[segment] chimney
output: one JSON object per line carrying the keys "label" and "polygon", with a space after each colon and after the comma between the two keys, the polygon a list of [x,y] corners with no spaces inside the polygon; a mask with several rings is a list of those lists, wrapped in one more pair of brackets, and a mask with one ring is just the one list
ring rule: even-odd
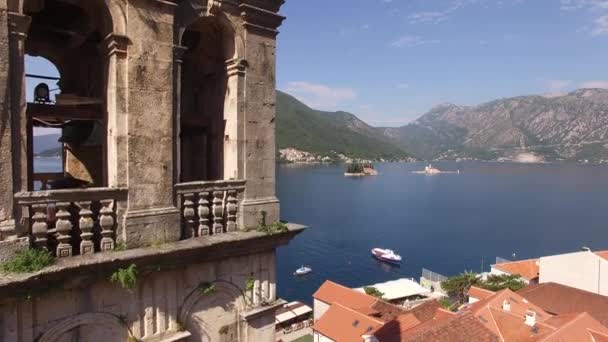
{"label": "chimney", "polygon": [[528,310],[526,313],[525,320],[525,324],[529,326],[534,327],[536,323],[536,312],[532,311],[533,310]]}
{"label": "chimney", "polygon": [[510,307],[510,303],[506,300],[504,300],[502,305],[502,309],[505,311],[510,311],[511,305]]}

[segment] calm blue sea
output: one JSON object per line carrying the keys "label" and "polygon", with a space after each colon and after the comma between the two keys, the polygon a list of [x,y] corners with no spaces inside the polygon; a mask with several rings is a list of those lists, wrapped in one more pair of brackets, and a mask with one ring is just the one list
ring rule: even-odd
{"label": "calm blue sea", "polygon": [[[378,163],[379,177],[357,178],[343,178],[344,165],[308,166],[280,165],[277,172],[282,219],[307,225],[308,229],[287,246],[279,249],[277,257],[278,287],[279,295],[284,299],[311,301],[311,295],[327,278],[348,286],[362,286],[401,277],[419,277],[423,267],[448,275],[456,274],[465,270],[488,270],[496,256],[511,258],[514,252],[517,259],[579,250],[582,245],[595,249],[608,249],[608,167],[567,164],[524,164],[439,162],[435,165],[444,170],[461,170],[460,174],[422,175],[411,172],[425,168],[423,163]],[[374,247],[392,248],[401,254],[406,262],[399,268],[390,267],[371,258],[369,250]],[[311,266],[314,272],[300,279],[291,274],[303,264]]]}

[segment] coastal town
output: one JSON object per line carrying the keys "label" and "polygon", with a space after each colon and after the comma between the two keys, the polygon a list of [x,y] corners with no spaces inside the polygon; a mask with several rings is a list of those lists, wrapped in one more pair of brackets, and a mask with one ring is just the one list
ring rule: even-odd
{"label": "coastal town", "polygon": [[[608,340],[608,282],[601,281],[608,273],[608,251],[593,252],[588,249],[578,252],[514,261],[498,258],[489,272],[448,277],[423,269],[419,282],[414,279],[400,279],[351,289],[327,279],[311,298],[312,307],[300,302],[286,304],[276,315],[277,341],[362,341],[366,342],[389,341],[582,341],[596,342]],[[509,279],[509,283],[497,284],[490,279]],[[455,289],[449,284],[454,280],[463,282]]]}

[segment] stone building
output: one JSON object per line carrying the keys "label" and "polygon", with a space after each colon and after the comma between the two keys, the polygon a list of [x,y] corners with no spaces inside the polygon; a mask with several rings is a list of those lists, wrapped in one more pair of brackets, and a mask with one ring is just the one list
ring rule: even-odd
{"label": "stone building", "polygon": [[[276,298],[275,250],[304,229],[291,223],[273,233],[259,229],[279,221],[279,201],[275,195],[275,57],[277,29],[284,19],[278,12],[284,0],[0,0],[0,261],[11,260],[17,252],[29,249],[46,249],[55,255],[55,263],[36,273],[0,275],[0,341],[274,341],[274,311],[282,302]],[[33,134],[34,127],[61,127],[63,172],[41,174],[34,169]],[[25,77],[47,80],[43,75],[26,75],[25,55],[44,57],[58,67],[60,95],[50,101],[48,84],[37,86],[33,102],[26,103]],[[135,287],[110,281],[112,276],[132,266],[136,267]]]}

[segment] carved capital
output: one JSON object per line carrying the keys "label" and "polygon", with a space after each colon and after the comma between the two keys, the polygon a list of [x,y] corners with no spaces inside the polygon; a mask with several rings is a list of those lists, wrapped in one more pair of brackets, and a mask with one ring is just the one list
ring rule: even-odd
{"label": "carved capital", "polygon": [[109,56],[116,55],[122,58],[126,57],[128,51],[128,47],[131,43],[130,39],[127,36],[111,33],[104,39],[104,47],[107,55]]}
{"label": "carved capital", "polygon": [[8,17],[9,26],[10,34],[15,36],[24,41],[27,37],[28,33],[31,22],[31,17],[18,13],[13,12],[9,12]]}
{"label": "carved capital", "polygon": [[249,66],[248,62],[244,59],[233,59],[226,61],[226,68],[228,77],[236,75],[242,76],[246,74],[246,70]]}
{"label": "carved capital", "polygon": [[271,35],[275,37],[278,33],[277,29],[285,19],[285,17],[275,12],[244,3],[239,5],[241,16],[244,21],[244,26],[250,30],[257,30],[263,33]]}

